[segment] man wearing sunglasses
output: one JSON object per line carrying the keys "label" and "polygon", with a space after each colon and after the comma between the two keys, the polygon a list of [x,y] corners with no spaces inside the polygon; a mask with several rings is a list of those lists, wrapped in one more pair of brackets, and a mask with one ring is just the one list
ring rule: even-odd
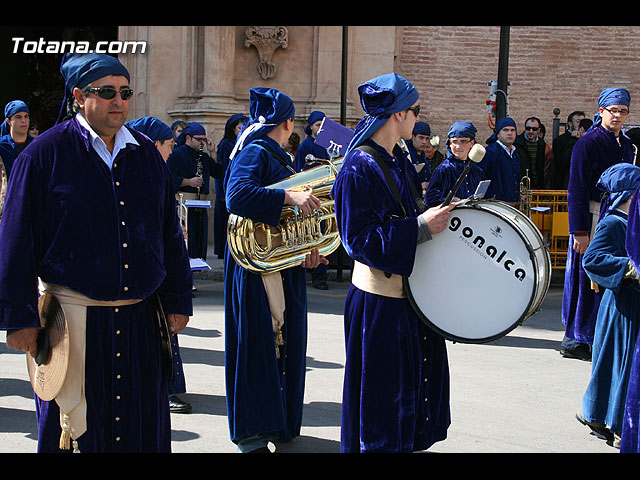
{"label": "man wearing sunglasses", "polygon": [[545,178],[545,158],[546,144],[541,135],[541,122],[539,118],[535,117],[528,117],[525,122],[524,131],[516,137],[515,145],[525,165],[525,170],[528,169],[532,189],[541,189],[548,188],[547,182],[550,178]]}
{"label": "man wearing sunglasses", "polygon": [[39,282],[43,299],[51,295],[59,301],[69,329],[69,361],[61,390],[50,401],[36,395],[39,452],[58,452],[76,448],[82,452],[170,452],[171,433],[167,386],[171,369],[166,344],[161,341],[160,303],[172,334],[184,328],[192,312],[191,271],[177,214],[171,174],[154,144],[145,135],[124,126],[132,93],[127,69],[115,58],[107,55],[64,54],[61,70],[66,86],[61,118],[72,99],[76,114],[39,135],[16,159],[0,228],[0,328],[7,329],[7,347],[37,355],[37,335],[41,322],[38,314]]}
{"label": "man wearing sunglasses", "polygon": [[[224,167],[208,154],[208,141],[205,128],[197,122],[190,122],[182,131],[175,141],[175,148],[167,160],[167,164],[172,173],[177,194],[182,194],[185,200],[206,200],[210,190],[209,178],[223,178],[225,171]],[[206,208],[190,208],[189,211],[187,228],[188,232],[187,240],[189,257],[202,259],[206,260],[208,245],[208,217]]]}
{"label": "man wearing sunglasses", "polygon": [[565,326],[565,336],[561,345],[561,354],[566,357],[590,360],[596,319],[600,303],[600,298],[582,266],[582,258],[593,236],[599,215],[601,192],[596,186],[600,177],[605,170],[615,164],[622,162],[633,163],[634,155],[632,142],[621,130],[629,115],[630,97],[629,92],[623,88],[604,88],[598,100],[598,112],[594,117],[592,127],[576,142],[572,152],[568,188],[569,240],[567,264],[565,275],[562,310],[562,321]]}

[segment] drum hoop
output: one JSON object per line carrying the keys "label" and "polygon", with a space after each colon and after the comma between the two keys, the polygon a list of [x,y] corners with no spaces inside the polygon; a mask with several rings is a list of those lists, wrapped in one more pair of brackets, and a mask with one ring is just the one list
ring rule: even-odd
{"label": "drum hoop", "polygon": [[[403,284],[405,293],[410,305],[421,321],[429,328],[448,340],[459,343],[472,344],[478,344],[487,343],[501,338],[523,324],[526,319],[530,317],[530,312],[534,303],[537,292],[537,288],[532,288],[532,292],[528,303],[521,316],[514,323],[504,330],[488,337],[473,339],[454,335],[441,329],[431,322],[418,307],[410,287],[408,277],[403,277]],[[494,210],[478,208],[476,205],[482,202],[475,202],[456,207],[452,211],[458,209],[472,209],[486,211],[505,221],[504,216]],[[514,227],[511,222],[507,222],[524,242],[527,247],[530,257],[535,265],[537,261],[534,254],[535,249],[532,249],[529,241],[519,229]],[[546,297],[546,294],[541,297]]]}

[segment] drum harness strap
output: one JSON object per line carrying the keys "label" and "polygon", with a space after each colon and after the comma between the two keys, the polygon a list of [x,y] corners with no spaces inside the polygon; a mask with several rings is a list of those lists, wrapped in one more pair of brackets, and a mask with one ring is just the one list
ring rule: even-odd
{"label": "drum harness strap", "polygon": [[[400,298],[404,298],[403,283],[401,276],[396,276],[387,272],[382,272],[387,279],[399,279],[401,282],[393,282],[393,285],[389,284],[383,288],[379,288],[381,278],[380,275],[375,274],[374,269],[365,265],[354,262],[354,274],[351,276],[356,278],[355,284],[364,286],[363,290],[368,291],[371,293]],[[367,145],[362,145],[356,148],[372,156],[385,176],[386,181],[398,204],[404,216],[403,218],[408,218],[407,212],[402,202],[398,187],[388,167],[378,154],[374,148]],[[426,208],[423,201],[419,196],[414,184],[408,178],[413,197],[418,205],[418,213],[422,213]],[[385,221],[394,218],[401,218],[394,215],[386,217]]]}

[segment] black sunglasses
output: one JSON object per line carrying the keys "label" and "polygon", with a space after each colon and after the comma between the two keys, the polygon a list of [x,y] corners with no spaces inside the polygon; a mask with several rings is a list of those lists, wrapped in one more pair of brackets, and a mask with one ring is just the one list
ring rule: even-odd
{"label": "black sunglasses", "polygon": [[408,110],[412,111],[416,117],[418,117],[420,112],[420,105],[416,105],[415,107],[408,108]]}
{"label": "black sunglasses", "polygon": [[[82,91],[85,93],[96,93],[100,98],[109,100],[114,98],[118,91],[112,87],[100,87],[96,88],[87,88]],[[124,88],[119,90],[120,95],[123,100],[129,100],[132,96],[134,92],[131,88]]]}

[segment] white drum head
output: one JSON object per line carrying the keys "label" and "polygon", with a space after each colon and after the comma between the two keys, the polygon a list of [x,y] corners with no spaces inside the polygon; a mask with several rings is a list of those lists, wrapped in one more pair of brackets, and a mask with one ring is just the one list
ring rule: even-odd
{"label": "white drum head", "polygon": [[406,282],[409,299],[423,320],[446,338],[456,341],[470,343],[487,342],[504,335],[516,327],[527,316],[536,292],[536,268],[530,252],[531,246],[521,233],[499,215],[487,210],[466,206],[455,208],[451,213],[449,227],[429,241],[418,246],[413,272]]}

